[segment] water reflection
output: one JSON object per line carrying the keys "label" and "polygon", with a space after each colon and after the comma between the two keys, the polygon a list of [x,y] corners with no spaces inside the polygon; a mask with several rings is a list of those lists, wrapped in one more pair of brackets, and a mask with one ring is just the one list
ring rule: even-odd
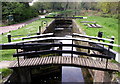
{"label": "water reflection", "polygon": [[70,66],[68,66],[70,67],[64,66],[62,68],[62,82],[84,82],[83,76],[82,73],[81,68],[74,67]]}
{"label": "water reflection", "polygon": [[[81,69],[82,68],[67,66],[62,66],[62,82],[84,82],[83,75]],[[71,36],[72,30],[72,28],[63,28],[65,29],[61,31],[57,31],[57,32],[56,36],[61,37],[61,36],[64,37],[73,37]],[[64,44],[72,44],[72,40],[61,40],[58,42],[62,42]],[[61,49],[66,50],[72,50],[72,47],[64,47]],[[65,54],[67,53],[64,54],[63,52],[62,56],[71,56],[71,54]],[[76,48],[73,48],[74,51],[76,51]],[[79,56],[77,55],[72,55],[77,57]]]}

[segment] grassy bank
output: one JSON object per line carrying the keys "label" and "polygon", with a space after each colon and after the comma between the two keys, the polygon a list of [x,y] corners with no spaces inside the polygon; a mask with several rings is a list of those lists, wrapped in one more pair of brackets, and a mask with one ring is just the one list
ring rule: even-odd
{"label": "grassy bank", "polygon": [[[17,35],[24,35],[25,38],[26,35],[34,33],[37,33],[38,29],[41,24],[41,21],[46,20],[48,23],[53,20],[51,19],[47,19],[43,18],[45,19],[40,19],[33,22],[17,30],[12,31],[10,32],[12,36]],[[2,59],[0,59],[0,61],[7,60],[14,60],[16,59],[12,57],[13,53],[17,52],[13,49],[10,50],[0,50],[0,53],[2,57]],[[5,33],[2,35],[0,35],[0,39],[1,39],[0,43],[7,43],[8,42],[7,38],[7,34],[9,33]],[[43,29],[46,25],[45,23],[43,26]],[[24,37],[23,36],[18,36],[20,37]],[[14,38],[18,38],[18,37],[14,37]]]}
{"label": "grassy bank", "polygon": [[[119,44],[118,41],[119,37],[118,39],[118,19],[108,18],[106,18],[98,16],[88,16],[88,18],[86,19],[78,19],[76,20],[77,22],[86,33],[87,35],[96,36],[97,36],[97,35],[99,31],[103,32],[103,37],[106,38],[111,38],[111,36],[114,36],[115,38],[115,44]],[[89,28],[82,23],[79,23],[82,21],[96,21],[97,23],[98,24],[102,26],[104,28]],[[117,47],[112,48],[116,51],[120,52]]]}
{"label": "grassy bank", "polygon": [[11,74],[12,72],[13,71],[7,68],[2,68],[4,69],[0,69],[0,72],[2,72],[2,78],[4,78]]}

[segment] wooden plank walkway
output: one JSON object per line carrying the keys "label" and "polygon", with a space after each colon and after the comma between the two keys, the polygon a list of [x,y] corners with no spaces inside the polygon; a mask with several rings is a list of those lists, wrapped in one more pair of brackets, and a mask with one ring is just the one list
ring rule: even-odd
{"label": "wooden plank walkway", "polygon": [[98,61],[86,58],[74,57],[73,56],[72,60],[70,56],[51,56],[49,57],[39,57],[35,58],[21,59],[19,61],[19,67],[18,65],[18,61],[15,61],[10,64],[9,68],[13,68],[24,67],[32,67],[49,65],[58,65],[73,66],[85,68],[100,70],[107,71],[120,71],[120,68],[117,64],[108,62],[108,65],[106,69],[106,62],[104,61]]}

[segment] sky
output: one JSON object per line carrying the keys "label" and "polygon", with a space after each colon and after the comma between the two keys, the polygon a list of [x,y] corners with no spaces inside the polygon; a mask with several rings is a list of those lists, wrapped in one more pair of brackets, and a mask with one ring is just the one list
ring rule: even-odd
{"label": "sky", "polygon": [[34,0],[30,3],[29,4],[31,7],[35,1],[36,2],[39,0]]}

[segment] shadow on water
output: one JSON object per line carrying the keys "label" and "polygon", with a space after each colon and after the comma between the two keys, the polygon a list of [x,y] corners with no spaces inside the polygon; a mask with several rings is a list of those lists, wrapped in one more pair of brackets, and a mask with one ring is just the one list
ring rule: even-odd
{"label": "shadow on water", "polygon": [[32,84],[35,84],[35,82],[42,84],[58,84],[59,83],[60,84],[61,80],[61,66],[43,66],[45,67],[34,68],[36,69],[31,69],[32,77]]}

